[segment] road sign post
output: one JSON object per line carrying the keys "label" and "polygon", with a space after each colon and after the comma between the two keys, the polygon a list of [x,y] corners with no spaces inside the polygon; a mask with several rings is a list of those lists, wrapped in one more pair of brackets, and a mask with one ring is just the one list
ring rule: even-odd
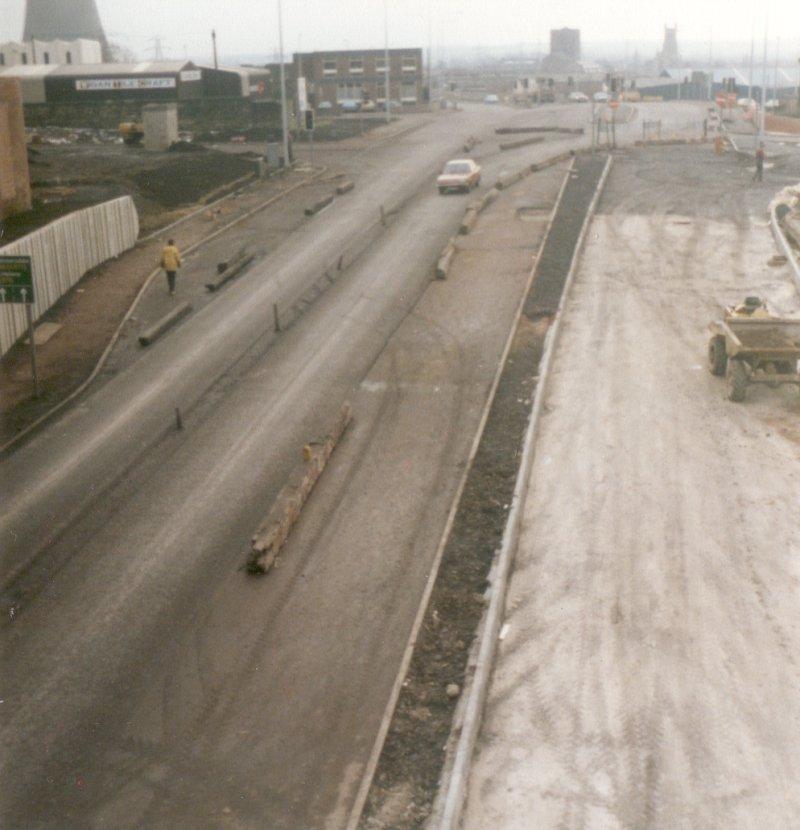
{"label": "road sign post", "polygon": [[35,397],[39,397],[39,385],[36,358],[36,350],[34,336],[32,308],[35,298],[32,271],[32,261],[30,256],[0,256],[0,304],[24,304],[26,309],[26,315],[30,348],[32,376]]}

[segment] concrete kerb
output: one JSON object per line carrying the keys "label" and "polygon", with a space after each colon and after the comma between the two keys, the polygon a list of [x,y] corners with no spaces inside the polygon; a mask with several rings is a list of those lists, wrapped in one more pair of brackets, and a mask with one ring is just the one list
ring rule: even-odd
{"label": "concrete kerb", "polygon": [[138,339],[141,346],[145,347],[150,345],[178,323],[191,312],[192,308],[191,303],[185,302],[178,305],[140,335]]}
{"label": "concrete kerb", "polygon": [[[0,458],[4,457],[20,443],[46,424],[65,407],[85,392],[98,375],[107,361],[123,330],[151,283],[163,271],[160,267],[155,269],[148,275],[118,326],[94,368],[84,382],[64,399],[7,442],[0,447]],[[255,215],[296,190],[309,184],[326,173],[328,168],[322,168],[316,174],[276,194],[246,213],[214,231],[214,232],[183,251],[184,259],[231,228]]]}
{"label": "concrete kerb", "polygon": [[462,496],[479,447],[497,390],[533,280],[538,259],[561,201],[572,167],[566,173],[544,234],[542,244],[534,259],[488,394],[466,463],[454,495],[445,525],[430,569],[421,601],[404,651],[403,658],[385,709],[379,729],[346,824],[346,830],[357,830],[399,697],[403,682],[407,674],[438,574],[445,548],[450,537]]}
{"label": "concrete kerb", "polygon": [[534,447],[550,373],[553,355],[558,339],[564,309],[576,271],[585,238],[610,169],[613,157],[609,156],[583,223],[554,321],[547,334],[534,403],[525,436],[522,455],[501,548],[496,563],[489,604],[485,617],[475,670],[467,693],[468,698],[464,708],[464,717],[449,776],[442,786],[443,797],[441,819],[429,825],[440,830],[456,830],[460,824],[472,758],[481,723],[490,676],[497,650],[498,635],[502,624],[508,580],[518,540],[521,517],[534,455]]}
{"label": "concrete kerb", "polygon": [[800,295],[800,263],[793,249],[780,226],[780,223],[776,214],[776,205],[770,205],[770,218],[769,223],[774,238],[779,248],[787,260],[792,270],[796,290]]}

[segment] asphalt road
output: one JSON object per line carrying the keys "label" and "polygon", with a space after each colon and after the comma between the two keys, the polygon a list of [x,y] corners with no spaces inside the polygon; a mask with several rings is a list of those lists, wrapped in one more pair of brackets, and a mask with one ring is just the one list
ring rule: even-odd
{"label": "asphalt road", "polygon": [[[254,269],[131,366],[112,379],[3,463],[2,572],[6,576],[37,554],[36,564],[17,584],[23,595],[3,623],[3,826],[262,826],[266,814],[275,827],[315,826],[336,808],[330,788],[347,794],[349,771],[327,763],[326,748],[286,743],[306,717],[330,726],[368,701],[373,710],[385,703],[371,695],[369,659],[347,687],[327,695],[330,672],[351,649],[359,649],[364,629],[349,625],[348,609],[395,594],[389,572],[360,584],[359,578],[381,566],[378,556],[326,573],[324,533],[307,547],[295,571],[266,583],[246,580],[237,572],[248,539],[307,439],[323,433],[344,398],[351,396],[426,287],[436,254],[459,220],[465,200],[436,196],[429,177],[471,132],[490,138],[493,125],[537,116],[478,107],[434,122],[371,155],[345,210],[324,212],[291,236]],[[401,215],[376,245],[287,333],[276,340],[270,330],[272,303],[290,304],[374,221],[378,204],[406,203]],[[317,678],[297,673],[298,662],[316,628],[289,629],[286,622],[317,617],[329,642]],[[554,151],[540,145],[498,157],[485,152],[487,178]],[[417,603],[412,595],[375,640],[403,644]],[[418,499],[404,514],[404,528],[425,526],[425,550],[431,549],[437,523],[424,520],[430,505]],[[426,474],[436,493],[447,495],[458,473],[451,462],[442,481],[442,457],[432,453]],[[489,328],[496,355],[517,287],[510,283]],[[485,374],[469,400],[474,413],[492,363],[472,353]],[[465,439],[455,414],[445,448],[457,434],[463,455]],[[279,782],[286,757],[293,786],[285,790]],[[312,563],[318,591],[303,598]],[[185,430],[173,431],[174,407],[183,410]],[[367,424],[379,424],[386,410],[378,405],[367,417]],[[344,585],[363,584],[363,592],[342,599]],[[388,527],[384,514],[362,519]],[[372,641],[371,661],[382,654]],[[361,735],[366,753],[371,735]]]}
{"label": "asphalt road", "polygon": [[765,219],[772,182],[754,185],[742,159],[714,156],[709,148],[672,148],[616,159],[567,305],[542,419],[505,622],[470,783],[465,828],[791,828],[800,825],[798,665],[800,614],[798,598],[800,407],[796,388],[750,388],[743,404],[726,401],[724,380],[710,375],[706,367],[707,323],[750,293],[765,297],[777,313],[800,317],[800,304],[787,269],[768,264],[776,251]]}

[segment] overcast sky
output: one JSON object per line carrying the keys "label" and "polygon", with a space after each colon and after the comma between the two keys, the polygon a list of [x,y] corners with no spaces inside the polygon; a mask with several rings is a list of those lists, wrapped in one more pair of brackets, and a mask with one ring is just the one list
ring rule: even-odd
{"label": "overcast sky", "polygon": [[[768,9],[771,51],[778,35],[784,35],[782,54],[796,58],[800,47],[800,2],[796,0],[765,0],[756,4],[724,0],[555,0],[547,3],[530,0],[388,0],[391,46],[427,46],[430,30],[434,51],[441,44],[450,46],[546,44],[550,28],[569,26],[581,28],[584,44],[628,41],[632,44],[653,44],[661,39],[664,23],[678,24],[679,43],[708,42],[710,37],[720,45],[733,42],[749,43],[754,11],[758,11],[757,36],[763,38],[764,14]],[[153,54],[153,38],[160,36],[165,57],[205,59],[210,53],[210,29],[217,28],[221,56],[268,54],[277,49],[277,0],[96,0],[110,39],[126,45],[142,57]],[[286,53],[298,50],[378,47],[383,45],[384,0],[283,0]],[[24,0],[0,0],[0,41],[21,37]]]}

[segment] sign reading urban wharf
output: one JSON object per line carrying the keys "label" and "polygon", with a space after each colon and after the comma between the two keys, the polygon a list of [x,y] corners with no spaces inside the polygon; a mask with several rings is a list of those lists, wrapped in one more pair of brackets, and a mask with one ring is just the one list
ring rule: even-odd
{"label": "sign reading urban wharf", "polygon": [[0,303],[25,303],[30,304],[34,302],[34,293],[31,258],[27,256],[0,256]]}
{"label": "sign reading urban wharf", "polygon": [[75,81],[76,90],[83,91],[126,90],[147,89],[176,89],[176,77],[143,77],[141,78],[101,78]]}

